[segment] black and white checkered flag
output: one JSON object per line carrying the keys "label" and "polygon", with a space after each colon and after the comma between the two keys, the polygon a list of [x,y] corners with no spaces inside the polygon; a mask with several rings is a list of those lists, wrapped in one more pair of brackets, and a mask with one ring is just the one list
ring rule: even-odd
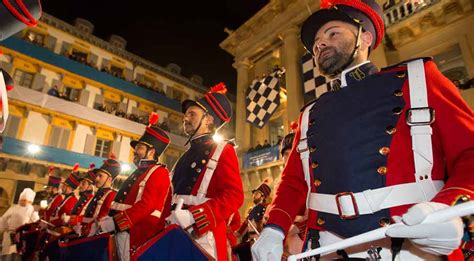
{"label": "black and white checkered flag", "polygon": [[330,90],[330,86],[329,82],[326,82],[326,78],[324,76],[320,75],[318,70],[310,53],[306,53],[302,58],[303,79],[304,83],[304,100],[305,104],[319,97],[324,93]]}
{"label": "black and white checkered flag", "polygon": [[254,125],[254,126],[258,128],[262,128],[269,120],[280,104],[280,85],[279,78],[282,72],[280,71],[276,71],[270,75],[260,80],[256,79],[254,80],[247,91],[246,96],[246,103],[247,121]]}

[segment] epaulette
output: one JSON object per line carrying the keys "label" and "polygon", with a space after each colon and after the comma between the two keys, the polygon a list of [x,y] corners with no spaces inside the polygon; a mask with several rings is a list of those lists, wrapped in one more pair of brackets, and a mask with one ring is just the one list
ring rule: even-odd
{"label": "epaulette", "polygon": [[380,72],[382,72],[390,70],[401,67],[405,67],[407,63],[408,63],[415,60],[422,59],[423,59],[424,63],[433,59],[432,57],[416,57],[418,58],[414,58],[407,60],[405,60],[393,65],[383,68],[382,68]]}

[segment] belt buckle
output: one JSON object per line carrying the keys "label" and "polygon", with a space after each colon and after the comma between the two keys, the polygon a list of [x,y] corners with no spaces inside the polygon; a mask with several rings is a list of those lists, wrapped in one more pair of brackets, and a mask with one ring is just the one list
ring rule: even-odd
{"label": "belt buckle", "polygon": [[301,153],[305,152],[309,150],[307,145],[306,143],[306,147],[301,149],[300,150],[299,145],[303,142],[307,140],[307,138],[303,138],[305,139],[300,139],[300,140],[297,146],[296,147],[296,151],[301,154]]}
{"label": "belt buckle", "polygon": [[[418,108],[411,108],[406,111],[406,124],[410,126],[419,126],[428,125],[432,124],[435,120],[435,112],[433,108],[429,107],[422,107]],[[413,112],[422,111],[426,111],[424,110],[428,110],[429,115],[429,119],[428,119],[425,121],[414,121],[412,118],[412,116]]]}
{"label": "belt buckle", "polygon": [[[346,220],[354,219],[359,217],[359,212],[356,200],[354,194],[351,192],[341,192],[336,194],[335,199],[338,211],[338,213],[341,219]],[[340,196],[341,198],[343,196],[350,196],[351,198],[352,203],[353,207],[355,213],[352,215],[343,215],[342,213],[342,209],[341,204],[339,200]]]}

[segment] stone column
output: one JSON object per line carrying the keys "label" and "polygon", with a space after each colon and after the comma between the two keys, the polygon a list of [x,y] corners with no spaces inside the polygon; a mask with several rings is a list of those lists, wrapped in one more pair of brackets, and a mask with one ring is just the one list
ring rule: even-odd
{"label": "stone column", "polygon": [[236,142],[238,146],[238,152],[246,152],[250,147],[250,128],[250,124],[246,122],[246,108],[245,99],[246,101],[245,93],[250,83],[249,80],[249,69],[251,64],[247,58],[240,59],[236,58],[233,66],[237,71],[237,79],[236,102],[236,107],[234,115],[236,122]]}
{"label": "stone column", "polygon": [[297,120],[299,116],[300,110],[304,104],[302,79],[301,56],[299,38],[298,39],[299,30],[295,25],[283,31],[282,35],[283,45],[283,65],[286,71],[287,104],[291,105],[287,107],[287,120],[290,121]]}

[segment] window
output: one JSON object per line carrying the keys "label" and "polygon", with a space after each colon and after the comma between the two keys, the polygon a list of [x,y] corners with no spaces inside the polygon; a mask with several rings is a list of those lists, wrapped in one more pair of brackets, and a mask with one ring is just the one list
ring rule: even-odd
{"label": "window", "polygon": [[67,149],[69,141],[70,133],[70,129],[67,129],[62,127],[56,126],[52,126],[52,127],[48,143],[48,145],[54,147],[62,149]]}
{"label": "window", "polygon": [[24,36],[26,36],[26,40],[27,40],[33,43],[38,45],[43,46],[45,37],[45,35],[36,32],[30,31]]}
{"label": "window", "polygon": [[72,49],[72,51],[70,57],[70,58],[79,62],[83,63],[87,62],[88,53],[82,52],[76,49]]}
{"label": "window", "polygon": [[4,133],[5,136],[13,138],[16,138],[19,130],[21,119],[19,116],[9,115],[5,128]]}
{"label": "window", "polygon": [[123,75],[124,69],[113,65],[110,66],[110,71],[112,75],[119,77],[122,77]]}
{"label": "window", "polygon": [[78,100],[80,96],[80,89],[72,88],[73,87],[64,86],[63,89],[63,93],[64,97],[65,97],[71,101],[78,101]]}
{"label": "window", "polygon": [[111,140],[97,139],[94,155],[100,157],[108,157],[108,156],[110,153],[112,145],[112,141]]}
{"label": "window", "polygon": [[21,70],[20,69],[16,69],[14,75],[14,82],[20,86],[31,88],[33,80],[33,73],[29,73]]}

